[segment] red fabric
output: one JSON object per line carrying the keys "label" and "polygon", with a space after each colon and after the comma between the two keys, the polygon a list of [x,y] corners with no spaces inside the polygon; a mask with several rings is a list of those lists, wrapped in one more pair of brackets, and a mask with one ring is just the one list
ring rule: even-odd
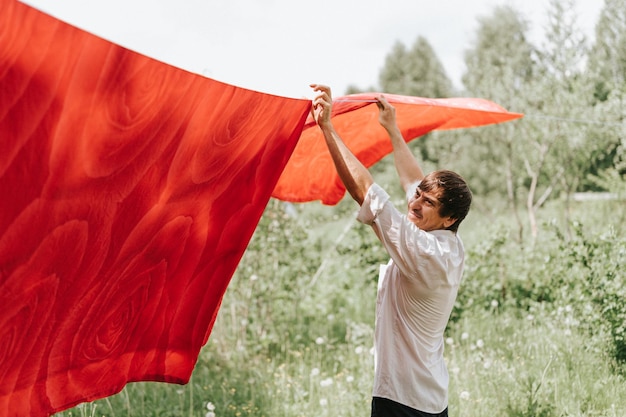
{"label": "red fabric", "polygon": [[187,383],[201,347],[208,337],[225,290],[268,201],[273,188],[296,143],[310,108],[310,101],[271,96],[227,85],[174,68],[95,37],[13,0],[0,0],[0,416],[42,416],[118,392],[129,381],[148,380]]}
{"label": "red fabric", "polygon": [[[13,0],[0,1],[0,416],[42,416],[119,392],[128,381],[148,380],[187,383],[202,346],[206,343],[227,286],[272,192],[276,197],[293,201],[321,200],[334,205],[344,194],[318,128],[310,121],[302,133],[311,101],[283,98],[242,89],[179,70],[95,37]],[[387,95],[396,106],[404,137],[416,137],[434,129],[469,127],[519,118],[488,102],[474,99],[431,100]],[[392,149],[377,122],[377,110],[370,94],[346,97],[335,105],[336,128],[369,167]],[[297,152],[290,158],[300,136]]]}
{"label": "red fabric", "polygon": [[[385,94],[386,99],[395,106],[398,124],[407,142],[430,131],[474,127],[509,121],[522,117],[522,114],[508,112],[498,105],[488,100],[473,98],[432,99]],[[324,204],[333,205],[339,202],[345,194],[345,188],[338,176],[320,130],[310,116],[300,139],[272,194],[276,198],[289,201],[302,202],[321,200]],[[374,100],[380,93],[367,93],[336,97],[333,104],[333,123],[340,136],[365,166],[370,167],[392,151],[392,147],[387,134],[378,122],[378,109]]]}

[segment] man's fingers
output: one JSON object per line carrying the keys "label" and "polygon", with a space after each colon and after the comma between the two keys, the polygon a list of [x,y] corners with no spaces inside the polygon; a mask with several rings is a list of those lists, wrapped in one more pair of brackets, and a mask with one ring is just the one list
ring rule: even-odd
{"label": "man's fingers", "polygon": [[310,87],[316,92],[321,92],[322,94],[326,94],[329,96],[331,96],[331,90],[328,86],[320,84],[310,84]]}
{"label": "man's fingers", "polygon": [[388,107],[389,105],[388,101],[387,100],[383,95],[378,95],[380,96],[376,97],[376,101],[380,108]]}

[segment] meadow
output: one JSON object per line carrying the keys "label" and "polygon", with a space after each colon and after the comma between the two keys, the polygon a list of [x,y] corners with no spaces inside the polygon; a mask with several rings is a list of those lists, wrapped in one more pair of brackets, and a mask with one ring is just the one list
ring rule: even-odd
{"label": "meadow", "polygon": [[[626,214],[623,200],[570,202],[566,221],[564,200],[555,198],[538,211],[539,231],[536,240],[521,234],[502,198],[476,196],[473,210],[459,230],[468,251],[465,276],[446,335],[446,358],[450,373],[450,416],[562,417],[566,416],[621,417],[626,416],[626,292],[624,268],[626,264]],[[211,337],[201,353],[190,383],[183,386],[151,382],[130,384],[119,394],[62,412],[56,416],[120,416],[240,417],[369,416],[373,366],[372,348],[377,267],[388,259],[370,230],[354,221],[356,205],[348,198],[333,208],[314,203],[295,205],[271,200],[227,291]],[[394,201],[404,208],[402,198],[394,194]]]}

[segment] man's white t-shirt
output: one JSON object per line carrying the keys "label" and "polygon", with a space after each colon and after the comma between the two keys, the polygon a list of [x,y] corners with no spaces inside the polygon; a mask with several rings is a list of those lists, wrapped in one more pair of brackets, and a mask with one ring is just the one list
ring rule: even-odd
{"label": "man's white t-shirt", "polygon": [[[418,228],[393,206],[387,193],[377,184],[373,184],[368,191],[357,218],[362,223],[371,225],[392,259],[385,265],[381,265],[376,308],[375,351],[376,363],[373,396],[386,398],[427,413],[441,413],[448,405],[448,373],[444,358],[444,331],[448,322],[462,277],[464,262],[464,247],[458,235],[450,230],[423,231]],[[410,186],[407,198],[413,196],[415,188]]]}

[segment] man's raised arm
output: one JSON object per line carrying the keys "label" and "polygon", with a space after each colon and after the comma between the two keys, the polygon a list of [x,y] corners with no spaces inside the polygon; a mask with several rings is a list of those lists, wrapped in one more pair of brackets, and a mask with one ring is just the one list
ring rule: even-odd
{"label": "man's raised arm", "polygon": [[422,169],[406,143],[396,122],[395,108],[382,95],[376,99],[379,110],[379,122],[387,132],[391,140],[395,165],[398,173],[401,185],[406,192],[408,187],[412,184],[423,179],[424,175]]}
{"label": "man's raised arm", "polygon": [[335,130],[330,118],[332,109],[332,101],[331,92],[329,87],[317,84],[312,84],[311,87],[318,93],[313,101],[312,108],[313,115],[323,134],[339,176],[347,190],[355,201],[360,205],[363,203],[366,193],[374,181],[369,171],[356,157],[345,144]]}

